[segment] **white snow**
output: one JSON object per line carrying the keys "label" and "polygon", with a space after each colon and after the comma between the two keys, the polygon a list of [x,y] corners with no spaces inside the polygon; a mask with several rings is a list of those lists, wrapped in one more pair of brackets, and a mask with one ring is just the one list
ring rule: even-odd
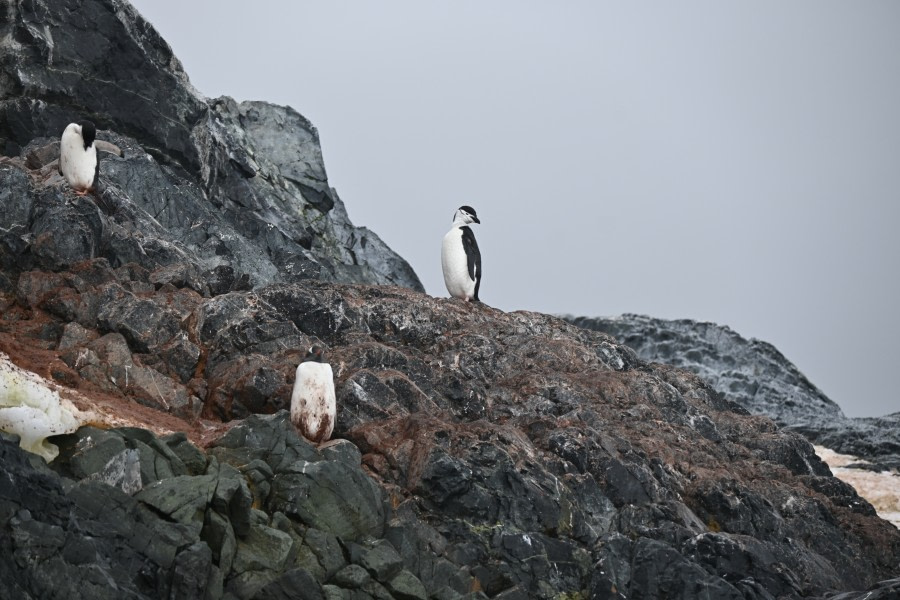
{"label": "white snow", "polygon": [[849,464],[866,462],[865,460],[849,455],[840,454],[822,446],[814,446],[817,455],[828,465],[835,476],[854,487],[859,495],[872,504],[880,517],[900,528],[900,475],[896,472],[875,472],[853,468],[846,468]]}
{"label": "white snow", "polygon": [[84,415],[69,401],[61,398],[48,382],[36,374],[22,369],[13,364],[5,354],[0,353],[0,430],[20,435],[20,446],[27,451],[40,455],[49,463],[59,454],[58,448],[45,439],[49,436],[74,432],[85,420]]}

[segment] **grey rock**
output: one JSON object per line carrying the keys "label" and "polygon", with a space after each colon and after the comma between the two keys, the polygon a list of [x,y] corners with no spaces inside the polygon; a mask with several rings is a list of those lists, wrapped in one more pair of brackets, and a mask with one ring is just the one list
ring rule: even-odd
{"label": "grey rock", "polygon": [[260,590],[255,597],[261,600],[324,600],[325,596],[322,591],[322,587],[310,573],[302,569],[293,569],[286,572],[277,579]]}
{"label": "grey rock", "polygon": [[385,583],[390,580],[401,570],[403,562],[401,557],[390,543],[386,541],[376,542],[372,547],[363,550],[357,562],[361,566],[363,567],[377,580]]}
{"label": "grey rock", "polygon": [[63,329],[63,333],[57,349],[63,350],[74,347],[81,347],[92,341],[98,337],[94,331],[85,328],[76,322],[70,322],[65,325]]}
{"label": "grey rock", "polygon": [[271,467],[265,461],[258,459],[254,459],[240,468],[246,479],[255,503],[261,505],[267,502],[271,489],[271,481],[274,475]]}
{"label": "grey rock", "polygon": [[723,535],[714,533],[704,533],[688,541],[685,546],[691,557],[696,559],[701,564],[712,564],[727,582],[740,582],[749,578],[761,588],[761,592],[774,597],[790,596],[799,592],[790,576],[779,572],[778,566],[782,563],[779,556],[768,546],[748,537]]}
{"label": "grey rock", "polygon": [[327,186],[327,177],[325,172],[318,132],[312,123],[294,111],[263,102],[245,102],[239,105],[240,120],[248,136],[253,139],[260,155],[264,156],[276,166],[285,180],[306,190],[307,200],[323,213],[327,213],[334,205],[330,190]]}
{"label": "grey rock", "polygon": [[139,402],[166,412],[170,412],[189,421],[196,420],[202,408],[200,401],[191,395],[189,390],[154,369],[133,364],[132,368],[126,370],[126,379],[114,381],[122,388],[126,388],[132,397]]}
{"label": "grey rock", "polygon": [[104,235],[104,217],[99,208],[88,198],[75,196],[71,201],[67,202],[59,189],[47,189],[36,193],[32,206],[28,230],[32,240],[28,249],[36,266],[52,271],[68,268],[82,261],[99,257]]}
{"label": "grey rock", "polygon": [[298,435],[290,422],[289,415],[285,410],[274,415],[266,416],[254,415],[246,419],[238,426],[231,429],[211,445],[211,453],[219,458],[223,462],[227,462],[239,467],[247,464],[256,459],[262,460],[276,473],[292,468],[297,461],[315,461],[320,459],[315,447]]}
{"label": "grey rock", "polygon": [[[505,313],[483,306],[465,306],[393,288],[301,282],[206,298],[167,284],[140,295],[179,316],[179,328],[206,358],[189,387],[205,395],[211,411],[220,397],[273,408],[286,397],[303,346],[314,340],[329,347],[341,405],[335,441],[318,448],[296,434],[286,411],[248,416],[210,444],[205,459],[177,442],[134,429],[106,432],[112,441],[88,461],[99,471],[124,448],[138,451],[146,506],[208,544],[226,594],[251,598],[291,569],[302,568],[322,584],[373,548],[394,548],[386,570],[370,565],[375,576],[352,593],[390,598],[390,580],[405,569],[432,595],[463,595],[478,587],[489,595],[605,594],[616,588],[635,596],[671,593],[680,586],[695,593],[792,598],[867,587],[892,572],[898,534],[873,516],[871,506],[831,476],[803,438],[731,403],[695,374],[666,365],[645,362],[606,335],[533,313]],[[149,276],[141,270],[88,261],[48,278],[33,270],[19,286],[22,298],[64,322],[90,323],[105,296],[114,304],[129,296],[123,286]],[[174,374],[164,375],[159,357],[166,343],[135,354],[122,333],[112,333],[61,353],[80,375],[124,393],[122,378],[136,368],[151,369],[175,385],[182,385]],[[237,549],[253,532],[272,530],[284,537],[276,568],[247,568],[256,551]],[[63,448],[61,465],[71,464],[78,435]],[[665,577],[657,577],[649,565],[659,564]]]}
{"label": "grey rock", "polygon": [[514,586],[494,596],[494,598],[502,600],[525,600],[529,597],[527,592],[522,586]]}
{"label": "grey rock", "polygon": [[59,288],[68,287],[68,283],[63,275],[55,274],[47,274],[36,271],[29,271],[21,274],[18,279],[16,290],[16,299],[19,304],[31,308],[35,308],[41,305],[51,294],[56,293]]}
{"label": "grey rock", "polygon": [[[412,269],[369,230],[353,226],[327,179],[316,129],[292,109],[259,102],[236,103],[228,97],[208,101],[194,90],[172,50],[132,7],[103,0],[94,0],[73,13],[50,1],[12,7],[4,32],[3,86],[0,95],[0,145],[6,155],[28,154],[20,169],[46,168],[46,140],[57,138],[68,122],[88,116],[101,127],[99,137],[115,143],[124,150],[124,157],[102,156],[99,209],[90,200],[78,201],[76,207],[52,208],[63,196],[54,191],[54,203],[36,199],[34,209],[21,202],[13,217],[20,223],[28,216],[36,242],[27,251],[43,265],[57,267],[104,253],[114,265],[137,262],[151,270],[174,269],[156,281],[190,286],[203,294],[239,288],[243,280],[253,285],[318,277],[335,281],[422,286]],[[232,280],[209,287],[199,275],[230,268]],[[51,235],[67,219],[70,236]],[[140,93],[115,82],[138,82]],[[32,191],[21,177],[14,189]],[[79,31],[77,46],[68,31]],[[28,46],[12,40],[29,39]]]}
{"label": "grey rock", "polygon": [[199,538],[204,522],[206,510],[216,489],[217,479],[211,475],[205,476],[180,476],[167,479],[157,482],[146,487],[135,496],[138,499],[174,521],[187,526],[194,537]]}
{"label": "grey rock", "polygon": [[188,420],[196,419],[202,407],[201,401],[184,385],[152,368],[136,363],[125,338],[120,333],[110,333],[90,342],[84,347],[72,347],[65,350],[62,356],[63,360],[82,377],[109,391],[116,391],[127,394],[139,402],[179,416]]}
{"label": "grey rock", "polygon": [[152,299],[127,295],[120,300],[103,306],[98,315],[98,325],[106,331],[116,331],[122,334],[135,352],[147,353],[158,350],[164,343],[169,341],[179,332],[181,320],[176,312],[160,305]]}
{"label": "grey rock", "polygon": [[55,468],[60,470],[74,479],[82,479],[93,476],[98,476],[112,463],[116,461],[117,457],[125,457],[127,448],[126,442],[120,434],[91,427],[82,427],[72,435],[59,438],[60,455],[54,464]]}
{"label": "grey rock", "polygon": [[[55,438],[61,450],[60,456],[52,465],[54,470],[67,477],[77,480],[88,479],[105,482],[121,488],[129,494],[145,486],[177,475],[202,474],[205,469],[205,457],[196,455],[200,451],[189,444],[183,434],[175,434],[164,439],[158,439],[149,431],[133,428],[103,430],[92,427],[83,427],[72,434]],[[201,461],[204,469],[199,469]]]}
{"label": "grey rock", "polygon": [[871,465],[857,465],[861,468],[879,470],[900,470],[900,411],[882,417],[868,418],[853,418],[831,421],[822,425],[809,426],[803,425],[795,425],[791,427],[812,441],[841,453],[857,456],[871,463]]}
{"label": "grey rock", "polygon": [[247,465],[254,460],[264,460],[273,474],[270,482],[264,469],[254,468],[260,475],[257,481],[264,481],[271,491],[265,495],[267,508],[272,511],[278,511],[311,527],[350,539],[368,535],[380,535],[385,517],[381,491],[362,471],[358,464],[352,467],[336,460],[325,460],[309,443],[298,436],[285,410],[271,417],[252,417],[230,431],[214,444],[213,451],[220,460],[238,465]]}
{"label": "grey rock", "polygon": [[192,379],[201,354],[200,348],[188,339],[187,335],[182,330],[160,349],[160,354],[168,368],[168,372],[174,374],[182,384],[186,384]]}
{"label": "grey rock", "polygon": [[12,164],[6,163],[0,163],[0,202],[4,209],[0,218],[0,227],[11,233],[17,229],[22,234],[30,221],[32,206],[31,198],[32,190],[32,184],[27,172]]}
{"label": "grey rock", "polygon": [[367,596],[376,600],[394,600],[393,597],[384,585],[374,580],[367,583],[359,592],[366,594]]}
{"label": "grey rock", "polygon": [[827,600],[889,600],[900,597],[900,578],[883,581],[865,591],[855,592],[849,592],[824,596]]}
{"label": "grey rock", "polygon": [[289,534],[266,526],[256,525],[250,527],[248,534],[243,538],[238,538],[237,549],[233,568],[238,574],[248,571],[270,570],[277,572],[283,569],[288,558],[293,542]]}
{"label": "grey rock", "polygon": [[216,461],[211,461],[208,473],[216,477],[217,481],[214,491],[209,501],[210,507],[228,519],[236,535],[240,537],[246,536],[251,528],[253,500],[246,481],[240,472],[234,467],[228,464],[219,465]]}
{"label": "grey rock", "polygon": [[159,267],[149,274],[148,278],[149,282],[154,285],[156,289],[160,289],[167,285],[176,288],[189,288],[202,295],[209,296],[209,290],[202,278],[202,276],[196,265],[189,263],[180,263]]}
{"label": "grey rock", "polygon": [[349,441],[338,439],[329,442],[321,446],[319,450],[323,457],[327,460],[339,461],[352,468],[360,467],[361,461],[361,454],[358,448]]}
{"label": "grey rock", "polygon": [[326,600],[349,600],[352,596],[350,592],[334,585],[328,584],[322,586],[323,596]]}
{"label": "grey rock", "polygon": [[221,597],[221,575],[218,569],[212,564],[212,554],[208,546],[203,542],[197,542],[178,554],[175,560],[172,577],[172,588],[169,597],[175,600],[211,599]]}
{"label": "grey rock", "polygon": [[804,420],[819,421],[843,417],[840,408],[819,390],[773,346],[760,340],[747,340],[727,327],[689,320],[668,321],[640,315],[628,314],[613,318],[569,318],[572,322],[582,327],[607,333],[635,350],[642,359],[664,363],[694,371],[721,393],[756,414],[765,414],[780,423],[797,423]]}
{"label": "grey rock", "polygon": [[401,570],[385,584],[392,596],[398,600],[427,600],[428,596],[425,588],[419,580],[409,571],[405,570]]}
{"label": "grey rock", "polygon": [[430,598],[437,600],[459,600],[467,595],[459,593],[458,592],[448,587],[438,589],[430,594]]}
{"label": "grey rock", "polygon": [[360,589],[371,581],[371,576],[368,571],[359,565],[352,564],[346,566],[335,574],[333,578],[333,582],[343,588],[356,589]]}
{"label": "grey rock", "polygon": [[642,594],[648,597],[661,597],[690,599],[707,596],[724,599],[743,600],[743,594],[723,578],[710,575],[701,567],[691,563],[675,550],[656,540],[639,539],[634,546],[632,574],[632,582],[641,582]]}
{"label": "grey rock", "polygon": [[416,517],[409,502],[400,506],[384,537],[399,551],[406,569],[416,574],[430,595],[438,597],[460,597],[473,588],[474,580],[468,569],[460,564],[452,562],[445,556],[448,550],[448,541],[440,532],[424,523]]}
{"label": "grey rock", "polygon": [[756,339],[747,339],[725,326],[689,320],[664,320],[640,315],[626,314],[618,317],[606,318],[566,317],[572,322],[582,327],[612,335],[635,350],[642,359],[673,365],[697,373],[729,401],[736,403],[753,413],[769,416],[784,428],[798,432],[811,441],[842,453],[858,456],[872,462],[877,470],[900,469],[900,413],[877,418],[847,418],[840,408],[804,376],[795,365],[770,344]]}
{"label": "grey rock", "polygon": [[111,430],[115,433],[122,435],[129,447],[137,448],[141,452],[142,474],[145,484],[175,476],[185,475],[189,474],[189,470],[170,446],[158,438],[150,431],[139,428],[130,427]]}
{"label": "grey rock", "polygon": [[204,524],[200,534],[200,539],[207,543],[211,550],[214,560],[224,575],[231,572],[232,567],[237,550],[237,539],[230,523],[227,518],[209,509],[205,516]]}
{"label": "grey rock", "polygon": [[347,565],[340,542],[337,537],[330,533],[313,528],[308,528],[305,533],[304,542],[307,547],[309,547],[316,556],[321,566],[324,570],[325,580],[329,580],[339,571]]}
{"label": "grey rock", "polygon": [[273,483],[269,507],[299,520],[309,526],[349,539],[356,539],[366,536],[380,537],[383,531],[385,516],[381,489],[359,469],[351,469],[340,462],[321,460],[313,462],[299,460],[279,472]]}
{"label": "grey rock", "polygon": [[[86,481],[72,485],[64,492],[64,481],[53,471],[36,469],[36,463],[30,463],[18,446],[0,439],[0,463],[9,477],[0,478],[0,521],[8,535],[0,536],[3,555],[12,559],[0,561],[0,591],[4,597],[29,597],[37,593],[52,597],[89,598],[146,597],[168,596],[173,587],[168,575],[176,565],[181,549],[192,545],[191,537],[184,527],[162,519],[135,499],[113,487],[101,483]],[[144,574],[136,578],[136,567]]]}
{"label": "grey rock", "polygon": [[206,472],[208,462],[205,454],[188,440],[186,435],[181,432],[176,432],[160,438],[160,441],[165,444],[185,467],[188,474],[194,475],[198,475]]}
{"label": "grey rock", "polygon": [[132,495],[141,490],[143,486],[140,469],[140,453],[134,449],[125,449],[111,459],[101,471],[91,474],[88,479],[102,482],[120,489],[127,494]]}

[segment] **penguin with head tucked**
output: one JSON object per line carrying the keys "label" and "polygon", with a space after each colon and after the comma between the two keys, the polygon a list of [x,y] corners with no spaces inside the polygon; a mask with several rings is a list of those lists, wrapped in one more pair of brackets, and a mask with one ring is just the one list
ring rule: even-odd
{"label": "penguin with head tucked", "polygon": [[296,376],[292,393],[290,413],[291,421],[304,437],[315,443],[320,443],[330,439],[336,419],[336,400],[332,367],[324,361],[324,353],[322,347],[314,346],[309,349],[303,362],[297,367]]}
{"label": "penguin with head tucked", "polygon": [[96,139],[96,127],[92,121],[85,120],[77,123],[70,123],[65,129],[61,137],[60,144],[59,172],[78,195],[84,195],[95,190],[99,174],[99,160],[98,149],[122,156],[122,151],[116,145]]}

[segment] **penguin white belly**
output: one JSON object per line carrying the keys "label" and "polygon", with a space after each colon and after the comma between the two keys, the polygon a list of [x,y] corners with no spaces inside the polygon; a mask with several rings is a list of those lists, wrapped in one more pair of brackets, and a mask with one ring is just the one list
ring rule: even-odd
{"label": "penguin white belly", "polygon": [[303,362],[297,368],[295,381],[292,393],[290,414],[292,423],[297,426],[306,438],[317,443],[328,440],[332,434],[336,418],[336,402],[332,369],[330,364],[315,362]]}
{"label": "penguin white belly", "polygon": [[468,274],[468,261],[462,239],[462,230],[458,227],[453,227],[444,237],[442,245],[442,267],[446,287],[451,296],[469,300],[474,299],[476,282]]}
{"label": "penguin white belly", "polygon": [[93,144],[85,150],[82,137],[69,125],[61,136],[59,167],[62,174],[71,187],[78,191],[89,191],[94,187],[97,170],[97,157],[96,150]]}

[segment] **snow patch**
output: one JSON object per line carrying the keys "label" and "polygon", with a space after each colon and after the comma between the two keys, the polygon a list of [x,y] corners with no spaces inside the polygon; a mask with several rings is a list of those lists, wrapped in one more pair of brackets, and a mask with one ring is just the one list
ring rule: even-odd
{"label": "snow patch", "polygon": [[868,462],[852,455],[840,454],[821,446],[814,446],[817,455],[828,465],[835,476],[854,487],[858,494],[869,502],[873,506],[880,517],[890,522],[896,527],[900,528],[900,474],[894,471],[880,472],[874,472],[853,468],[847,468],[847,465],[864,463]]}
{"label": "snow patch", "polygon": [[5,354],[0,353],[0,430],[18,435],[23,449],[41,456],[49,463],[59,454],[59,449],[45,439],[50,436],[74,432],[87,418],[68,400],[60,398],[59,394],[51,388],[51,384],[36,374],[22,369],[13,364]]}

